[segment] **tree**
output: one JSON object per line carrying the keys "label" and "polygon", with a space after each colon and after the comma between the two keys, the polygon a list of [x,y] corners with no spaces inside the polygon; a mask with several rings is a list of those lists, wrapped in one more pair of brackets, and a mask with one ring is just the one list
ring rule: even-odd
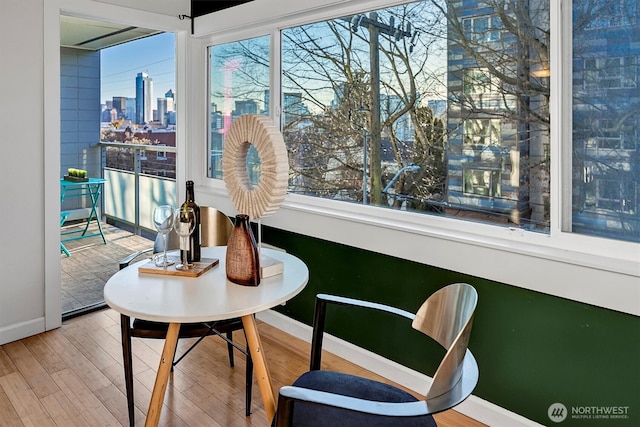
{"label": "tree", "polygon": [[[298,92],[301,98],[323,114],[311,112],[294,121],[285,119],[285,139],[296,154],[292,159],[293,182],[296,187],[304,188],[305,193],[363,201],[366,196],[366,180],[371,180],[371,199],[374,204],[388,204],[381,197],[383,188],[397,172],[410,163],[425,160],[425,156],[413,155],[416,145],[422,151],[427,152],[426,147],[433,143],[441,145],[440,152],[443,157],[444,134],[434,135],[435,128],[444,133],[444,126],[430,126],[431,132],[423,132],[428,125],[420,120],[431,120],[432,116],[416,112],[429,108],[420,104],[419,93],[425,94],[433,83],[426,66],[428,46],[435,43],[435,34],[423,37],[421,41],[406,29],[410,17],[421,21],[430,14],[425,13],[425,7],[413,4],[385,10],[377,15],[347,17],[283,31],[283,57],[284,91]],[[395,181],[393,194],[411,198],[415,196],[403,192],[410,191],[428,195],[434,192],[423,183],[443,182],[442,178],[429,175],[437,171],[442,174],[442,168],[434,168],[427,164],[420,164],[422,171],[418,180],[408,185],[404,175]],[[398,123],[408,117],[414,134],[410,140],[403,140],[396,131]],[[381,96],[376,100],[373,68],[377,66]],[[310,170],[315,167],[309,164],[324,165],[315,175],[314,186],[309,185]],[[384,159],[373,154],[384,145],[392,153]],[[398,41],[391,31],[398,28],[402,36]],[[319,160],[300,160],[299,153]],[[381,57],[377,62],[370,59],[378,50]],[[393,105],[383,103],[384,99],[394,99]],[[379,32],[377,40],[371,35],[374,29]],[[374,111],[381,105],[386,105],[379,114]],[[384,22],[399,22],[399,27],[395,27]],[[327,94],[333,95],[333,100],[327,103]],[[398,196],[391,204],[398,206]],[[305,148],[297,147],[304,140]],[[437,193],[442,194],[443,188],[439,187]],[[366,157],[371,159],[371,163],[365,162]],[[382,163],[387,172],[383,175]],[[413,52],[416,59],[409,59]]]}

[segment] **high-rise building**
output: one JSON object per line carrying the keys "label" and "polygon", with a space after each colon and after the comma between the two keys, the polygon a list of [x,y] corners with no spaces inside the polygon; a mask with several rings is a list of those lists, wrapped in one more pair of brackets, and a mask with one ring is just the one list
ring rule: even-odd
{"label": "high-rise building", "polygon": [[157,120],[161,122],[164,125],[166,125],[167,105],[167,98],[158,98],[157,101]]}
{"label": "high-rise building", "polygon": [[113,97],[112,100],[112,104],[113,108],[117,110],[118,118],[126,117],[127,109],[127,98],[125,97]]}
{"label": "high-rise building", "polygon": [[146,73],[142,72],[137,74],[136,81],[136,123],[143,124],[152,121],[153,117],[153,106],[152,102],[153,96],[153,79]]}
{"label": "high-rise building", "polygon": [[549,1],[544,0],[530,0],[526,2],[531,19],[540,20],[530,27],[530,32],[509,32],[500,17],[501,11],[488,8],[478,8],[478,2],[455,2],[457,15],[461,17],[460,26],[462,33],[457,33],[449,26],[448,50],[447,169],[447,197],[449,205],[455,208],[458,216],[463,215],[473,216],[480,212],[489,212],[497,218],[544,229],[548,219],[545,215],[544,199],[549,193],[546,164],[543,157],[549,145],[548,109],[546,91],[549,85],[548,78],[536,77],[533,71],[543,67],[543,59],[533,46],[543,46],[548,32]]}
{"label": "high-rise building", "polygon": [[298,123],[302,120],[304,120],[310,116],[310,111],[303,101],[302,93],[297,93],[287,92],[283,94],[283,108],[284,122],[285,126],[296,121]]}
{"label": "high-rise building", "polygon": [[136,98],[126,98],[126,103],[125,118],[133,120],[136,116]]}
{"label": "high-rise building", "polygon": [[640,30],[640,7],[636,1],[618,2],[599,0],[579,7],[574,5],[572,105],[573,149],[572,223],[573,231],[599,234],[626,240],[638,239],[640,232],[640,181],[639,164],[640,143],[638,128],[640,121],[640,81],[639,77],[640,45],[637,41]]}
{"label": "high-rise building", "polygon": [[256,101],[252,100],[245,100],[241,101],[235,101],[235,108],[232,113],[232,121],[241,116],[247,114],[258,114],[258,105]]}
{"label": "high-rise building", "polygon": [[175,112],[174,95],[171,89],[165,93],[165,98],[157,98],[157,120],[161,122],[164,127],[170,124],[175,124]]}

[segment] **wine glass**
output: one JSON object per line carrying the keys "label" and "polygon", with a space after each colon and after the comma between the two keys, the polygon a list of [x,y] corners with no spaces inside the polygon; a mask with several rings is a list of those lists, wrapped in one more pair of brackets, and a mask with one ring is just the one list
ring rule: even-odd
{"label": "wine glass", "polygon": [[196,216],[195,211],[192,207],[184,206],[175,210],[174,227],[180,239],[180,243],[181,263],[176,266],[176,270],[188,270],[194,266],[188,262],[187,255],[189,248],[189,238],[195,229],[196,221]]}
{"label": "wine glass", "polygon": [[158,232],[162,234],[163,240],[163,257],[156,256],[155,261],[155,266],[166,268],[169,266],[175,264],[173,260],[167,258],[167,236],[173,226],[174,219],[172,206],[167,205],[161,205],[154,208],[153,221]]}

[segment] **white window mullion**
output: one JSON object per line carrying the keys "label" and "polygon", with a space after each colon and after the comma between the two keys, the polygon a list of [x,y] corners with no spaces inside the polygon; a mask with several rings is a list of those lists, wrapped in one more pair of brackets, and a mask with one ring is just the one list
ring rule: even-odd
{"label": "white window mullion", "polygon": [[550,233],[553,238],[558,237],[565,232],[571,232],[572,208],[572,79],[572,58],[570,54],[572,50],[572,0],[562,0],[550,3],[550,13],[551,41],[550,52],[551,64],[550,91],[560,96],[551,96],[550,105],[551,137],[551,190],[550,198],[551,219]]}

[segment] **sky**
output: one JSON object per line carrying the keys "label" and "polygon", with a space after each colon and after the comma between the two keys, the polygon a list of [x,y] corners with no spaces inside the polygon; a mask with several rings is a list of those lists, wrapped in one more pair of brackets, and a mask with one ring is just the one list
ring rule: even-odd
{"label": "sky", "polygon": [[135,80],[138,73],[145,72],[153,79],[153,100],[163,96],[170,88],[175,94],[175,35],[171,33],[163,33],[101,50],[101,102],[110,101],[115,96],[121,96],[135,98]]}

